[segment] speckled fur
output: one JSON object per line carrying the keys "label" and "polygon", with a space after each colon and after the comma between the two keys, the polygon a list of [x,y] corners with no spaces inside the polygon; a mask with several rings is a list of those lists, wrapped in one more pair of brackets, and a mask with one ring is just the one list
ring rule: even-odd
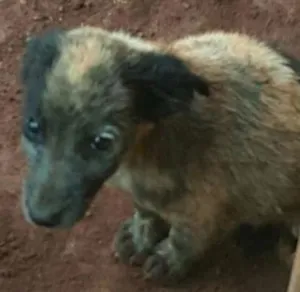
{"label": "speckled fur", "polygon": [[[288,63],[288,59],[265,44],[243,34],[218,31],[186,37],[167,44],[152,43],[118,32],[111,33],[97,28],[79,28],[68,32],[61,39],[59,60],[47,75],[47,89],[44,93],[44,112],[50,122],[54,122],[53,107],[65,113],[72,111],[95,125],[109,112],[115,117],[126,140],[126,147],[118,159],[118,165],[113,174],[105,177],[105,183],[131,193],[135,206],[134,215],[121,226],[115,238],[116,255],[125,262],[143,264],[146,278],[169,280],[180,279],[186,275],[194,261],[199,260],[212,245],[223,239],[241,223],[259,225],[271,222],[290,224],[299,222],[300,200],[299,190],[300,128],[300,90],[299,77]],[[191,103],[182,103],[182,109],[170,115],[162,116],[155,122],[141,119],[137,122],[129,119],[132,102],[132,94],[115,70],[122,62],[138,56],[143,52],[157,52],[173,56],[184,62],[192,73],[206,80],[209,87],[209,97],[195,91]],[[94,69],[103,87],[94,87],[89,73]],[[75,132],[66,131],[67,138],[60,140],[60,145],[68,146]],[[89,93],[97,89],[97,97]],[[77,133],[83,130],[77,126]],[[54,135],[52,141],[60,138]],[[38,180],[33,175],[30,180]],[[42,207],[51,208],[49,204]]]}

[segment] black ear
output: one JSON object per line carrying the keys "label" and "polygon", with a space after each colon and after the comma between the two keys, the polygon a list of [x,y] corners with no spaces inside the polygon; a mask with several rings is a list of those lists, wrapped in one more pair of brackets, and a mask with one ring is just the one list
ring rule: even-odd
{"label": "black ear", "polygon": [[135,60],[127,61],[122,67],[122,79],[125,85],[132,90],[134,97],[134,105],[135,115],[140,119],[155,122],[174,113],[188,109],[190,104],[193,99],[195,91],[205,96],[209,95],[209,85],[205,80],[191,72],[187,66],[180,59],[171,55],[149,52],[140,54]]}
{"label": "black ear", "polygon": [[35,36],[28,40],[22,60],[21,67],[21,81],[24,87],[24,95],[22,111],[24,122],[31,118],[39,119],[40,113],[41,98],[45,89],[46,79],[46,74],[51,68],[59,55],[59,41],[62,31],[57,29],[53,29],[46,32],[39,36]]}
{"label": "black ear", "polygon": [[51,30],[47,31],[40,35],[31,37],[27,42],[22,60],[21,79],[23,83],[27,83],[31,78],[37,79],[41,79],[45,75],[46,71],[51,68],[55,60],[59,54],[59,39],[62,34],[62,30],[56,29]]}

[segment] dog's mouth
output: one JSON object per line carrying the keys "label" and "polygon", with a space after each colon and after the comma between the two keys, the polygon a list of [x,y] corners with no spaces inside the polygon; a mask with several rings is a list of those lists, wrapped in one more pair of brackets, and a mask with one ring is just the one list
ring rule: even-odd
{"label": "dog's mouth", "polygon": [[[57,202],[56,207],[52,207],[47,205],[33,205],[31,193],[33,187],[30,180],[29,181],[25,179],[23,183],[22,196],[22,207],[24,216],[27,222],[34,225],[47,228],[58,228],[69,229],[84,219],[90,210],[93,202],[97,195],[101,190],[104,184],[96,180],[90,181],[87,185],[86,181],[84,185],[79,185],[75,188],[77,194],[69,197],[70,200],[64,204],[61,202]],[[74,189],[73,185],[72,189]]]}
{"label": "dog's mouth", "polygon": [[60,208],[57,211],[47,212],[47,208],[43,211],[37,209],[33,209],[30,205],[28,198],[24,194],[23,196],[24,198],[22,199],[23,211],[24,216],[28,222],[34,225],[51,229],[57,228],[62,229],[69,229],[78,223],[83,220],[86,215],[90,211],[92,203],[95,197],[97,192],[91,193],[82,200],[81,204],[75,202],[71,202]]}

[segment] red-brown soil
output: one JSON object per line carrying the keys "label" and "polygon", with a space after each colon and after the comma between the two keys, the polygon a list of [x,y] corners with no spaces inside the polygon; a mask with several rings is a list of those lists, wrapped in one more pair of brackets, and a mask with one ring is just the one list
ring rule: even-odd
{"label": "red-brown soil", "polygon": [[289,276],[287,269],[271,256],[265,255],[251,259],[243,257],[239,251],[232,246],[218,248],[210,264],[206,264],[200,272],[192,279],[187,287],[175,289],[159,288],[142,280],[138,270],[118,264],[112,258],[110,252],[112,238],[121,220],[130,214],[131,209],[130,200],[122,194],[110,191],[103,192],[96,200],[90,215],[70,232],[55,231],[51,232],[36,228],[25,222],[20,211],[19,198],[22,173],[24,164],[19,145],[19,131],[21,92],[18,81],[19,59],[27,36],[50,26],[59,25],[70,27],[81,24],[102,25],[106,28],[122,28],[145,37],[169,39],[214,28],[241,30],[268,40],[280,41],[286,49],[300,57],[300,2],[296,0],[108,0],[50,0],[0,0],[0,169],[0,292],[82,291],[87,292],[184,291],[223,292],[284,292]]}

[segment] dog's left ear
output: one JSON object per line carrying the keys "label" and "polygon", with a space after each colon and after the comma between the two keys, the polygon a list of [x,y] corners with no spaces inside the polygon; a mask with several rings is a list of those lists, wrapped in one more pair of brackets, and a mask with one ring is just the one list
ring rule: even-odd
{"label": "dog's left ear", "polygon": [[121,74],[122,81],[130,89],[134,96],[133,107],[134,105],[134,115],[140,120],[155,122],[170,115],[181,111],[188,110],[196,92],[202,95],[209,96],[209,85],[205,80],[191,72],[187,66],[178,58],[174,56],[166,54],[162,54],[154,52],[148,52],[139,54],[134,60],[127,61],[122,65]]}

